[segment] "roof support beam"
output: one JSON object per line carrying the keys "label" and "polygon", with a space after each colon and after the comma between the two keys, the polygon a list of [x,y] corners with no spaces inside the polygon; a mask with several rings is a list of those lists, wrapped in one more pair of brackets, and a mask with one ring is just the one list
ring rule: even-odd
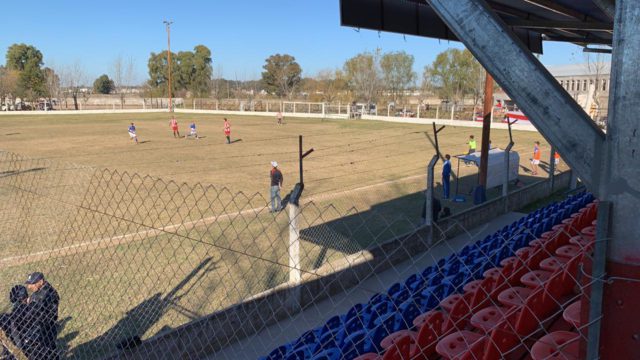
{"label": "roof support beam", "polygon": [[613,24],[609,23],[589,22],[567,21],[537,21],[528,20],[514,19],[506,21],[507,25],[514,27],[519,27],[531,29],[556,29],[573,30],[596,31],[613,31]]}
{"label": "roof support beam", "polygon": [[547,0],[523,0],[526,2],[539,7],[556,13],[565,16],[581,20],[586,20],[586,16],[578,11],[565,7],[553,1]]}
{"label": "roof support beam", "polygon": [[594,4],[596,4],[609,18],[613,20],[615,16],[615,4],[613,0],[592,0]]}
{"label": "roof support beam", "polygon": [[590,189],[597,193],[600,175],[600,158],[604,145],[604,134],[594,123],[584,111],[566,92],[552,76],[513,34],[491,9],[484,0],[428,0],[430,5],[455,34],[493,76],[531,120],[534,125],[550,143],[556,147],[570,166],[580,177]]}

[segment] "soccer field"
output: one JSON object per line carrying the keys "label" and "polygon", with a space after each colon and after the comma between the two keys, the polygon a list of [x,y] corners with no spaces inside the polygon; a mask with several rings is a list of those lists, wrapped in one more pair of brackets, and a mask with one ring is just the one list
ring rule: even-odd
{"label": "soccer field", "polygon": [[[304,135],[305,149],[314,148],[314,152],[305,161],[305,196],[342,191],[404,178],[414,175],[424,175],[427,163],[435,151],[423,132],[431,132],[431,126],[356,120],[328,120],[297,118],[287,118],[285,126],[277,126],[274,119],[255,116],[228,116],[232,127],[232,145],[226,145],[223,131],[223,117],[218,115],[176,114],[182,135],[188,134],[188,125],[192,120],[196,122],[201,139],[175,139],[169,127],[169,115],[161,113],[143,114],[99,114],[42,116],[0,116],[1,149],[30,156],[136,173],[192,184],[199,183],[228,188],[232,192],[251,194],[257,192],[268,193],[270,161],[277,160],[285,178],[285,189],[298,180],[298,135]],[[474,134],[480,147],[480,128],[447,127],[440,135],[440,145],[443,153],[458,154],[466,152],[468,135]],[[534,140],[545,141],[538,133],[514,131],[515,150],[521,154],[521,165],[527,167]],[[509,143],[507,131],[493,129],[491,145],[503,148]],[[135,146],[127,134],[127,127],[132,120],[136,125],[141,144]],[[475,174],[475,168],[463,168],[461,174]],[[543,161],[548,158],[548,146],[543,146]]]}
{"label": "soccer field", "polygon": [[[92,358],[110,351],[126,336],[140,335],[143,339],[239,302],[288,280],[288,219],[285,211],[274,216],[266,210],[271,159],[280,162],[287,190],[297,181],[298,134],[304,135],[306,149],[316,149],[305,161],[305,189],[301,221],[301,267],[307,275],[324,265],[412,229],[418,223],[426,180],[425,169],[435,150],[423,132],[432,130],[430,126],[355,120],[285,119],[286,125],[278,126],[272,118],[229,116],[234,144],[225,144],[222,115],[177,114],[182,136],[187,132],[189,122],[195,119],[201,140],[172,137],[167,113],[98,115],[0,116],[1,149],[30,157],[11,161],[22,165],[21,172],[5,172],[0,179],[0,198],[4,219],[0,225],[0,280],[7,285],[23,281],[24,274],[37,270],[47,274],[63,297],[60,310],[64,325],[59,342],[74,358]],[[454,155],[466,152],[468,135],[473,134],[480,139],[480,128],[447,127],[440,135],[441,151]],[[528,155],[536,139],[544,143],[539,133],[514,131],[515,151],[521,152],[521,165],[528,166]],[[475,180],[476,168],[461,166],[461,193],[466,193]],[[507,131],[493,130],[492,145],[504,148],[508,141]],[[132,144],[126,132],[131,121],[136,123],[141,144]],[[447,202],[455,211],[472,205],[470,201],[462,205]],[[536,180],[522,170],[522,179],[526,184]],[[548,158],[548,146],[543,145],[543,160]],[[68,163],[91,166],[75,168]]]}

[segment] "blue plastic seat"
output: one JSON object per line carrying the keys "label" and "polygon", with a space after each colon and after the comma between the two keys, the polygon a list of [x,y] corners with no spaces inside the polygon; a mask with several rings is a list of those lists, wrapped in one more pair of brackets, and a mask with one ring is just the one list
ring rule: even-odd
{"label": "blue plastic seat", "polygon": [[368,330],[361,330],[346,337],[344,342],[340,349],[344,359],[353,359],[358,356],[368,352],[372,350],[372,345],[368,336]]}
{"label": "blue plastic seat", "polygon": [[312,360],[338,360],[342,359],[342,354],[339,348],[335,347],[332,347],[324,349],[312,358]]}
{"label": "blue plastic seat", "polygon": [[284,359],[289,349],[288,346],[283,345],[277,348],[270,352],[267,356],[267,360],[279,360]]}
{"label": "blue plastic seat", "polygon": [[364,304],[359,303],[351,307],[346,315],[343,318],[343,323],[347,322],[356,316],[362,313],[364,308]]}
{"label": "blue plastic seat", "polygon": [[313,357],[315,346],[311,345],[307,346],[299,349],[290,351],[285,358],[285,360],[305,360],[310,358]]}
{"label": "blue plastic seat", "polygon": [[294,342],[292,346],[292,350],[297,350],[303,347],[310,345],[317,345],[317,341],[319,340],[318,334],[316,329],[312,330],[310,330],[304,333]]}
{"label": "blue plastic seat", "polygon": [[326,334],[327,333],[332,333],[338,330],[343,324],[342,317],[338,315],[329,319],[321,328],[320,332],[320,336],[322,336]]}

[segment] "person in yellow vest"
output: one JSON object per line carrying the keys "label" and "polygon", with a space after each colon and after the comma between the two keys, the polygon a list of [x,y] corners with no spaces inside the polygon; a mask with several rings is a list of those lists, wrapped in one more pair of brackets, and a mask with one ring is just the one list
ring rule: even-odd
{"label": "person in yellow vest", "polygon": [[[468,155],[470,155],[476,152],[477,146],[477,144],[474,135],[470,135],[469,137],[468,146],[469,147],[468,151]],[[469,167],[470,163],[469,161],[465,161],[465,165]]]}

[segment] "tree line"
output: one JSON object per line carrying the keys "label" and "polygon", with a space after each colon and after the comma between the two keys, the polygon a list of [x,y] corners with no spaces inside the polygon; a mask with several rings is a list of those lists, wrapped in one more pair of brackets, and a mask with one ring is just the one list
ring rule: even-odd
{"label": "tree line", "polygon": [[[462,102],[470,97],[476,104],[482,96],[484,77],[484,70],[467,50],[449,49],[439,54],[432,63],[424,68],[421,80],[414,71],[414,56],[403,51],[383,53],[379,50],[360,53],[346,60],[342,67],[322,70],[313,76],[302,77],[303,69],[293,56],[288,54],[274,54],[265,59],[260,79],[249,81],[228,80],[221,77],[222,69],[218,64],[218,71],[214,73],[212,51],[204,45],[197,45],[190,51],[172,52],[170,65],[166,51],[151,52],[147,63],[148,79],[143,85],[145,97],[167,97],[170,66],[172,94],[177,97],[214,98],[256,96],[260,93],[279,98],[327,102],[352,101],[371,103],[382,101],[401,103],[407,95],[417,91],[454,102]],[[43,54],[33,46],[24,44],[14,44],[7,49],[5,66],[0,66],[0,100],[10,96],[31,100],[42,98],[71,98],[77,110],[79,100],[86,100],[89,95],[85,89],[90,87],[92,92],[102,94],[119,94],[123,107],[128,89],[135,86],[134,61],[118,56],[112,64],[110,74],[103,74],[91,82],[79,61],[65,67],[44,66]]]}

